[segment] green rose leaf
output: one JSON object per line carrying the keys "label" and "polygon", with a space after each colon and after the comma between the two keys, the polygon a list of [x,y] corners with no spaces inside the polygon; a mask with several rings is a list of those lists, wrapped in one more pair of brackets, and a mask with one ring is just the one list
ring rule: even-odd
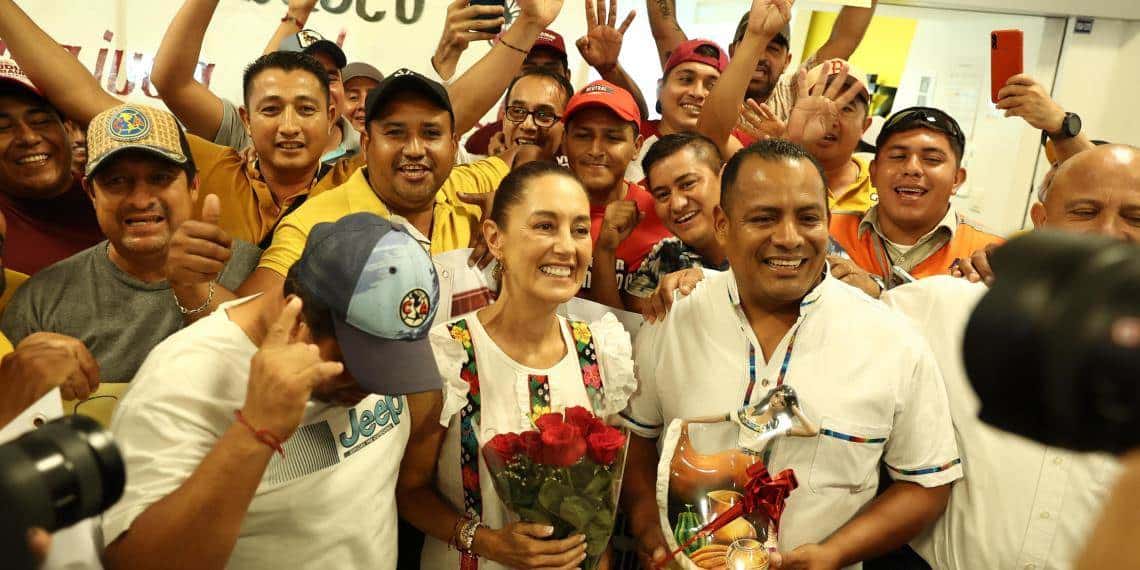
{"label": "green rose leaf", "polygon": [[590,497],[599,498],[605,497],[609,492],[612,482],[612,474],[600,469],[597,473],[585,488],[583,494]]}
{"label": "green rose leaf", "polygon": [[522,521],[527,522],[546,524],[550,524],[553,522],[552,518],[541,510],[526,508],[518,508],[516,511]]}
{"label": "green rose leaf", "polygon": [[584,529],[594,516],[595,505],[587,499],[579,496],[569,496],[564,499],[561,504],[558,511],[559,516],[568,523],[577,529]]}
{"label": "green rose leaf", "polygon": [[538,503],[550,513],[559,513],[562,504],[565,498],[573,493],[573,489],[564,483],[554,479],[547,479],[542,485],[538,493]]}

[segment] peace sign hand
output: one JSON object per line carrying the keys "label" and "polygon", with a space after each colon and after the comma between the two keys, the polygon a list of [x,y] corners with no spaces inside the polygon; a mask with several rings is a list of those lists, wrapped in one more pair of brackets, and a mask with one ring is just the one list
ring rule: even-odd
{"label": "peace sign hand", "polygon": [[330,362],[322,360],[317,346],[303,341],[308,338],[307,328],[300,318],[302,303],[298,297],[292,297],[271,326],[258,351],[251,360],[249,383],[242,415],[256,428],[265,429],[283,441],[287,440],[299,426],[314,387],[341,374],[344,368],[340,362]]}

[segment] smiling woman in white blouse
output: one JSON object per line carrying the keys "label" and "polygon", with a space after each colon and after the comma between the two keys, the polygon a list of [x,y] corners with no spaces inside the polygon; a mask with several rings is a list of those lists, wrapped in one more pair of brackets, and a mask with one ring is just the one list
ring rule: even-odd
{"label": "smiling woman in white blouse", "polygon": [[534,429],[533,419],[542,413],[583,405],[602,418],[620,412],[636,387],[629,334],[612,315],[592,323],[570,321],[556,314],[557,307],[577,295],[592,260],[589,201],[583,186],[566,170],[550,162],[533,162],[515,170],[500,183],[489,220],[484,222],[484,238],[502,270],[499,300],[478,312],[434,327],[431,339],[445,387],[440,421],[411,436],[402,466],[397,494],[401,515],[427,535],[421,560],[422,568],[576,568],[585,557],[584,536],[553,540],[543,525],[508,522],[508,513],[498,498],[479,450],[493,435]]}

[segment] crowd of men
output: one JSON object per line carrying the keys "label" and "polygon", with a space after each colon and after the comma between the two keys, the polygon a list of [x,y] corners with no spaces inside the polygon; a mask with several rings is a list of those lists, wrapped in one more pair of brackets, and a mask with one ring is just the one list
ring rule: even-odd
{"label": "crowd of men", "polygon": [[[419,298],[401,298],[366,268],[373,243],[398,240],[406,278],[437,294],[436,323],[462,312],[449,290],[452,273],[479,269],[418,260],[472,247],[472,266],[488,264],[480,226],[504,177],[524,163],[556,160],[581,182],[589,197],[593,261],[579,297],[647,317],[633,352],[640,387],[618,421],[632,431],[623,502],[636,555],[612,565],[649,564],[666,553],[656,497],[659,436],[672,419],[723,413],[740,407],[745,389],[773,390],[787,379],[823,430],[782,446],[776,460],[801,480],[782,525],[774,568],[904,567],[1036,569],[1074,567],[1120,467],[1116,460],[1040,446],[980,423],[977,402],[961,364],[961,340],[970,311],[996,278],[988,257],[1004,240],[972,223],[951,200],[966,181],[966,136],[953,116],[932,106],[895,110],[876,136],[873,156],[857,152],[873,111],[869,79],[847,61],[862,41],[876,8],[843,7],[827,42],[792,70],[791,0],[754,0],[726,51],[711,40],[688,38],[675,18],[674,0],[648,0],[645,6],[662,64],[656,121],[618,57],[633,13],[619,23],[615,0],[587,0],[587,33],[575,46],[601,78],[574,90],[564,38],[551,28],[562,0],[519,0],[513,23],[498,35],[486,31],[506,21],[501,8],[453,0],[427,75],[406,69],[380,71],[305,26],[316,0],[291,0],[263,54],[249,53],[240,102],[226,100],[195,79],[194,71],[219,0],[183,0],[155,56],[152,80],[169,112],[116,99],[11,0],[0,0],[0,33],[13,59],[0,59],[0,232],[4,265],[0,350],[0,427],[57,388],[67,410],[114,385],[131,385],[111,424],[128,462],[127,494],[103,517],[97,547],[107,567],[325,567],[416,567],[412,527],[397,526],[395,486],[405,442],[434,411],[420,397],[435,369],[384,347],[401,337],[383,311],[399,314],[408,331],[426,331]],[[1092,141],[1034,78],[1018,74],[1002,90],[997,108],[1043,134],[1053,165],[1030,210],[1034,228],[1140,239],[1140,148]],[[365,454],[298,466],[287,452],[319,441],[314,424],[343,439],[380,430]],[[459,76],[456,64],[469,43],[492,39],[493,47]],[[398,374],[409,389],[389,395],[362,378]],[[496,106],[498,122],[478,124]]]}

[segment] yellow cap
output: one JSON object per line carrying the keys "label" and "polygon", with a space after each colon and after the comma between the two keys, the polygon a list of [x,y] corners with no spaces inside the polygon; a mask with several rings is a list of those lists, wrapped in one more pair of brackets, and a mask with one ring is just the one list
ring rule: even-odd
{"label": "yellow cap", "polygon": [[133,149],[147,151],[181,166],[186,164],[190,159],[183,147],[180,136],[181,128],[174,116],[170,112],[135,104],[123,104],[103,111],[90,122],[87,135],[88,157],[86,172],[89,177],[106,159],[124,150]]}

